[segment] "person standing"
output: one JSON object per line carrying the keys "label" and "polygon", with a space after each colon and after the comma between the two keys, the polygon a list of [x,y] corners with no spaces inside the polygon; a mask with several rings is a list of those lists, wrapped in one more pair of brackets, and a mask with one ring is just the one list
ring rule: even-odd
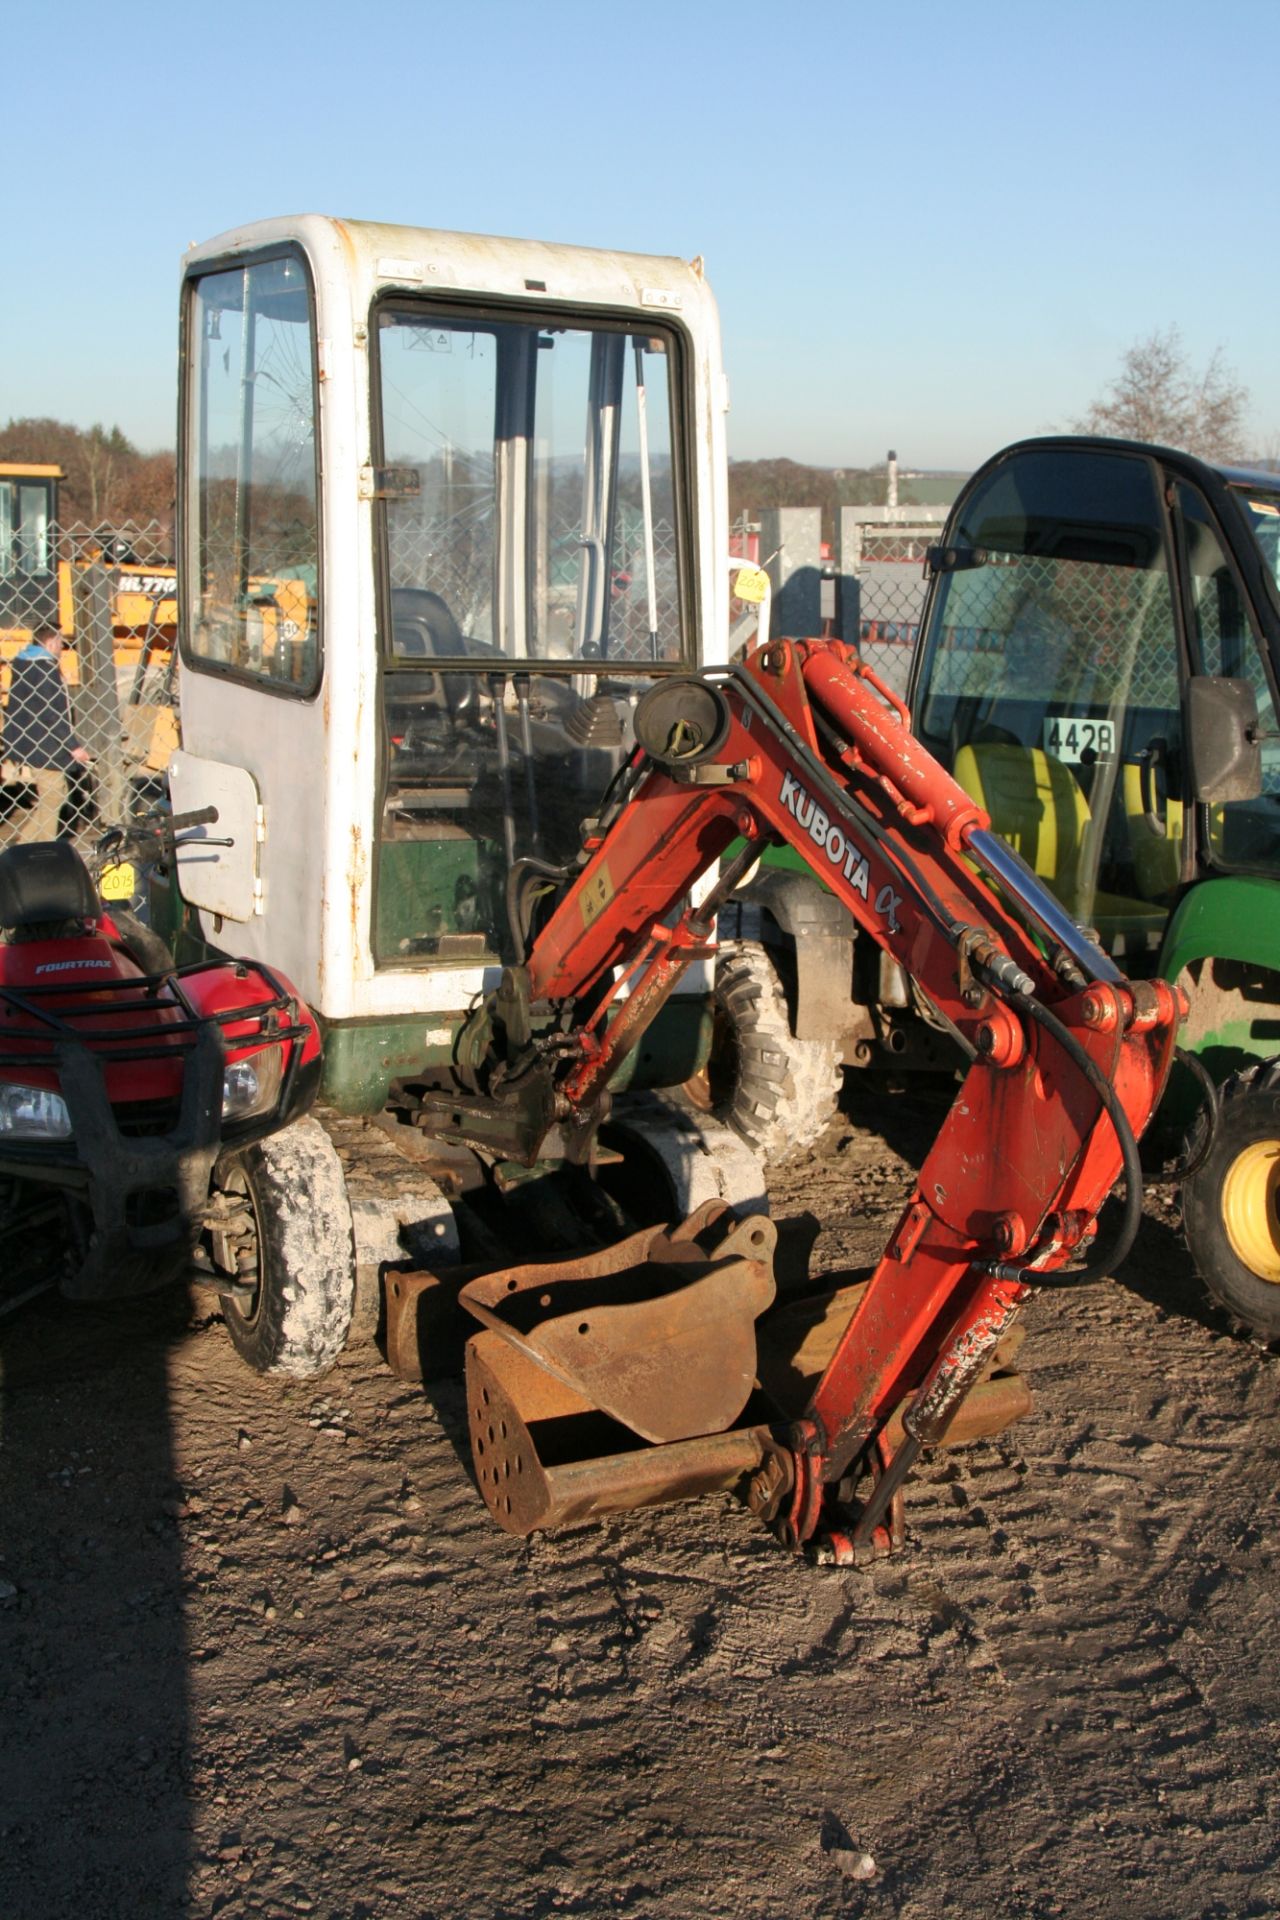
{"label": "person standing", "polygon": [[15,657],[0,743],[7,775],[11,772],[36,789],[36,805],[6,822],[8,842],[28,843],[55,839],[73,765],[88,766],[91,757],[74,733],[69,690],[58,664],[67,640],[55,625],[45,624],[35,629],[31,643]]}

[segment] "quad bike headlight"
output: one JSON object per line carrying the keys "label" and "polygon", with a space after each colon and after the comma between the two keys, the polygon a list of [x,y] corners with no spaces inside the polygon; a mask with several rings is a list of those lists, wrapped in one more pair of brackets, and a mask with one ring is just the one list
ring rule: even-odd
{"label": "quad bike headlight", "polygon": [[222,1111],[224,1119],[241,1120],[258,1116],[270,1110],[278,1100],[283,1076],[283,1048],[277,1044],[262,1049],[241,1059],[230,1062],[224,1072]]}
{"label": "quad bike headlight", "polygon": [[4,1083],[0,1088],[0,1137],[18,1140],[66,1140],[72,1137],[72,1125],[67,1107],[61,1096],[52,1090]]}

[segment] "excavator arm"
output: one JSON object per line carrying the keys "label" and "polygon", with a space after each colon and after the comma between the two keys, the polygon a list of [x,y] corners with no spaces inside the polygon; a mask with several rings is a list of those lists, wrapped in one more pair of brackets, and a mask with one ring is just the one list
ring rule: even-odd
{"label": "excavator arm", "polygon": [[[637,751],[587,841],[582,864],[527,952],[477,1019],[472,1048],[479,1067],[470,1123],[454,1101],[458,1128],[533,1160],[550,1146],[589,1163],[609,1101],[607,1084],[692,959],[712,952],[714,909],[767,843],[787,841],[847,907],[862,930],[902,964],[973,1062],[880,1261],[797,1415],[753,1426],[749,1500],[793,1547],[821,1539],[839,1560],[883,1550],[894,1502],[919,1450],[942,1439],[1039,1275],[1061,1267],[1094,1237],[1098,1211],[1123,1169],[1130,1232],[1140,1196],[1134,1141],[1155,1108],[1171,1061],[1181,1004],[1165,982],[1131,984],[991,830],[988,816],[911,737],[906,710],[845,647],[831,642],[779,641],[737,667],[657,684],[636,708]],[[651,1370],[679,1370],[678,1344],[713,1360],[732,1313],[712,1317],[676,1334],[638,1306],[588,1386],[572,1351],[505,1322],[492,1286],[483,1301],[461,1296],[498,1338],[516,1343],[520,1366],[552,1374],[576,1401],[646,1433],[643,1395],[611,1405],[606,1388],[648,1344]],[[638,1471],[646,1490],[588,1507],[635,1503],[707,1484],[690,1467],[690,1449],[724,1450],[732,1435],[720,1410],[712,1438],[695,1408],[672,1433],[658,1420],[654,1453],[674,1454],[667,1481],[654,1459]],[[715,1274],[752,1262],[741,1244],[708,1260]],[[695,882],[729,856],[709,897],[691,905]],[[693,1285],[723,1306],[726,1286],[705,1273]],[[506,1286],[523,1301],[541,1282],[524,1271]],[[645,1243],[650,1267],[681,1254]]]}

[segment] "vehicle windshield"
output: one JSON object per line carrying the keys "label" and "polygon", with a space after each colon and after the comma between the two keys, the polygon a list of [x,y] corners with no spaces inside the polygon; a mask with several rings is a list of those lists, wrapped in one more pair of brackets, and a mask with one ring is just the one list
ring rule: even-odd
{"label": "vehicle windshield", "polygon": [[1172,581],[1157,471],[1146,459],[1110,453],[1068,455],[1048,447],[1024,453],[991,469],[963,503],[933,602],[917,690],[917,731],[1078,919],[1093,926],[1134,971],[1152,954],[1179,877],[1183,813],[1165,800],[1182,755],[1179,675]]}
{"label": "vehicle windshield", "polygon": [[549,316],[485,318],[398,303],[379,312],[376,399],[384,460],[385,561],[396,632],[393,645],[412,644],[410,618],[431,615],[427,652],[447,658],[485,652],[509,660],[677,664],[687,649],[680,600],[670,371],[677,344],[669,332],[558,324]]}
{"label": "vehicle windshield", "polygon": [[1261,551],[1268,572],[1273,582],[1280,588],[1280,490],[1271,492],[1260,489],[1233,488],[1235,497],[1244,511],[1246,521],[1257,545]]}
{"label": "vehicle windshield", "polygon": [[518,958],[506,883],[516,860],[533,858],[545,872],[574,862],[583,828],[632,746],[631,715],[649,676],[693,658],[693,632],[681,573],[676,404],[681,338],[674,327],[585,324],[547,312],[486,314],[397,297],[376,311],[375,438],[383,462],[376,474],[384,634],[381,682],[384,758],[372,945],[379,965],[471,964]]}

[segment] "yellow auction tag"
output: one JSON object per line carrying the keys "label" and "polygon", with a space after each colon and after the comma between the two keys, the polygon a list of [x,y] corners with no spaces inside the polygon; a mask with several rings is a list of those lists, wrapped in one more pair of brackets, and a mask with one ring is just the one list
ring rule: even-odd
{"label": "yellow auction tag", "polygon": [[739,570],[734,580],[732,589],[734,596],[743,601],[754,604],[762,603],[769,590],[768,576],[764,569],[752,565],[748,565]]}
{"label": "yellow auction tag", "polygon": [[99,884],[100,895],[104,900],[123,901],[131,899],[136,891],[136,872],[132,863],[122,862],[103,868]]}

